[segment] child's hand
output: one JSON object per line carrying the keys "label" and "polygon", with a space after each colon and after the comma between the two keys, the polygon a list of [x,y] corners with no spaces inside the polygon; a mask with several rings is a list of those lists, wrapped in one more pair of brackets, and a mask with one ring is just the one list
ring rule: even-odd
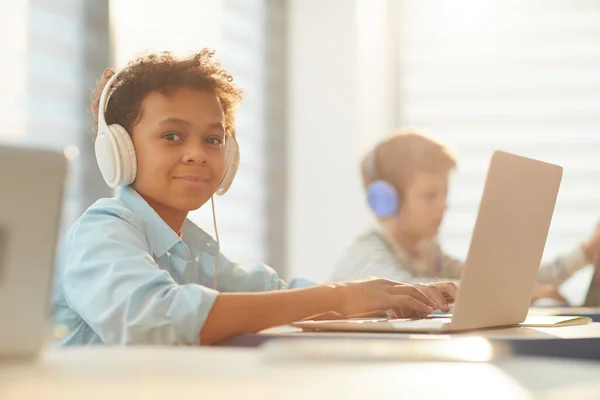
{"label": "child's hand", "polygon": [[553,285],[549,284],[541,284],[536,282],[532,295],[531,303],[532,303],[540,299],[550,299],[560,303],[561,304],[568,304],[567,300],[558,292],[558,288]]}
{"label": "child's hand", "polygon": [[[394,318],[406,318],[419,317],[430,314],[439,307],[436,301],[416,286],[401,283],[384,279],[369,278],[365,280],[335,284],[339,297],[339,313],[344,317],[353,317],[380,311],[385,311]],[[434,296],[440,296],[440,288],[424,285],[423,289]]]}

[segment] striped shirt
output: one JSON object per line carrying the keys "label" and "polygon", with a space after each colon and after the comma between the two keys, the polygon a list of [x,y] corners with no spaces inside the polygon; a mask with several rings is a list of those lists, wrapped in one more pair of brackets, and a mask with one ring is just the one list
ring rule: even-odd
{"label": "striped shirt", "polygon": [[[410,284],[419,283],[429,283],[443,281],[459,281],[465,263],[448,255],[441,248],[437,241],[433,240],[424,243],[419,247],[419,257],[411,257],[406,251],[391,243],[383,232],[378,229],[374,229],[359,237],[347,250],[339,262],[335,265],[332,280],[337,281],[344,281],[355,280],[370,277],[378,277]],[[567,279],[575,272],[590,263],[588,262],[581,245],[569,253],[541,266],[538,273],[538,282],[552,284],[557,286]]]}

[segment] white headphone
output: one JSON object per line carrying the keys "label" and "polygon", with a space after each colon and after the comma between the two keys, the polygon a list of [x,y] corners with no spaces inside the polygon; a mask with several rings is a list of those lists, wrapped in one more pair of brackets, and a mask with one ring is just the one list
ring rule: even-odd
{"label": "white headphone", "polygon": [[[137,170],[137,161],[134,147],[130,135],[121,125],[116,124],[106,125],[105,114],[110,97],[109,93],[118,76],[130,68],[141,63],[134,63],[115,73],[106,84],[101,94],[98,112],[98,128],[95,143],[95,152],[98,166],[105,181],[111,188],[129,185],[135,181]],[[233,132],[231,136],[227,136],[224,143],[225,159],[225,172],[216,191],[216,195],[224,195],[230,187],[236,174],[240,158],[238,143]]]}

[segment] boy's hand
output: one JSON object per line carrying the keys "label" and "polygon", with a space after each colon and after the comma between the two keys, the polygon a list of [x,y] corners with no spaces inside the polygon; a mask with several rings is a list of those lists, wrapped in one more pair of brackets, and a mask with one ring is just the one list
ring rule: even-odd
{"label": "boy's hand", "polygon": [[559,302],[563,304],[568,304],[568,301],[558,292],[558,288],[551,284],[541,284],[536,282],[533,292],[531,301],[534,302],[542,298],[549,299]]}
{"label": "boy's hand", "polygon": [[339,313],[344,317],[353,317],[381,311],[386,313],[395,318],[406,318],[419,317],[430,314],[435,310],[440,308],[437,302],[424,292],[424,290],[439,299],[442,295],[442,291],[452,292],[452,289],[445,286],[441,289],[430,285],[423,285],[423,290],[418,287],[384,279],[369,278],[365,280],[335,284],[339,298]]}

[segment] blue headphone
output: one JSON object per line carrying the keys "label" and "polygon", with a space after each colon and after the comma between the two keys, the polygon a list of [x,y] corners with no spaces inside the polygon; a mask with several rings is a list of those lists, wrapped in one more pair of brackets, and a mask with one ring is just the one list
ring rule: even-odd
{"label": "blue headphone", "polygon": [[367,179],[372,181],[367,187],[367,198],[369,206],[378,218],[383,218],[391,216],[397,213],[401,203],[399,194],[393,186],[385,180],[377,179],[376,162],[376,147],[367,155],[364,164],[364,171]]}

